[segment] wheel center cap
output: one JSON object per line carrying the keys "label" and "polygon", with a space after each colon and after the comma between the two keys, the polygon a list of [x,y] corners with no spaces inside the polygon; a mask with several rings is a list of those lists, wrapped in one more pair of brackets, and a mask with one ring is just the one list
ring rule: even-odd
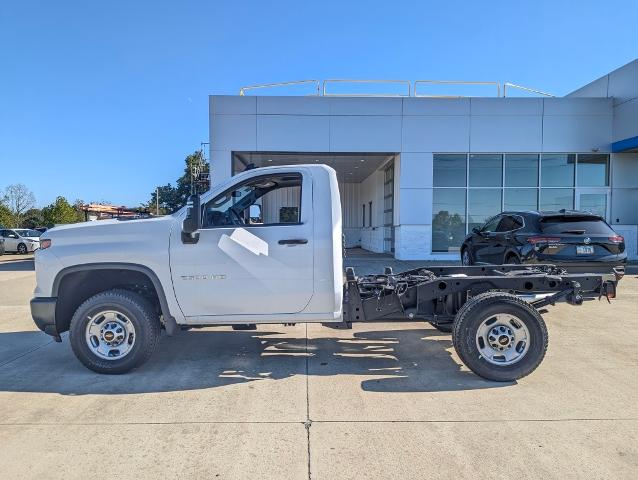
{"label": "wheel center cap", "polygon": [[503,346],[507,345],[509,342],[509,337],[505,335],[501,335],[498,339],[499,344]]}
{"label": "wheel center cap", "polygon": [[115,336],[113,332],[111,331],[107,331],[104,333],[104,337],[106,341],[110,341],[109,342],[113,340]]}

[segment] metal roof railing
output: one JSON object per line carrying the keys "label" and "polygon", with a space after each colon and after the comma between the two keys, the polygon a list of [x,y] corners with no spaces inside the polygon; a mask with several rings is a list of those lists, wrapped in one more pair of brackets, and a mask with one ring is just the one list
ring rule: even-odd
{"label": "metal roof railing", "polygon": [[505,82],[503,86],[503,97],[506,97],[506,91],[507,87],[515,88],[518,89],[532,93],[538,94],[542,96],[552,97],[556,97],[555,96],[549,93],[533,89],[515,84],[507,82]]}
{"label": "metal roof railing", "polygon": [[463,97],[463,95],[443,95],[423,94],[419,94],[417,90],[419,84],[442,85],[487,85],[496,86],[497,92],[497,97],[500,97],[501,90],[500,86],[500,82],[484,81],[467,81],[445,80],[418,80],[414,82],[414,96],[417,97],[451,98],[456,98]]}
{"label": "metal roof railing", "polygon": [[[508,82],[503,83],[502,94],[501,96],[501,82],[490,81],[431,80],[416,80],[413,84],[408,80],[385,80],[363,79],[329,79],[323,80],[310,79],[293,81],[251,85],[240,88],[239,95],[244,96],[248,91],[261,89],[303,85],[312,85],[314,93],[310,93],[306,95],[317,96],[364,97],[416,97],[439,98],[461,98],[468,97],[468,95],[453,95],[447,94],[443,95],[420,93],[418,89],[419,85],[452,85],[496,87],[496,97],[506,97],[508,87],[547,97],[555,97],[552,94],[538,90]],[[394,93],[388,92],[342,93],[329,92],[327,87],[338,83],[345,84],[389,84],[402,86],[406,91]]]}
{"label": "metal roof railing", "polygon": [[[408,80],[385,80],[363,79],[328,79],[323,81],[322,90],[322,96],[364,96],[368,97],[373,96],[388,96],[409,97],[411,94],[411,82]],[[326,87],[332,83],[347,83],[370,84],[384,84],[405,85],[407,88],[405,94],[399,93],[328,93]]]}

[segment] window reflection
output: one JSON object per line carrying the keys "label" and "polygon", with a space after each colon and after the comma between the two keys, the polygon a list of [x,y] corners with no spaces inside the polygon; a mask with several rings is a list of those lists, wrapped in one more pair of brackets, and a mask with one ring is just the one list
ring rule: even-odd
{"label": "window reflection", "polygon": [[576,158],[576,154],[543,154],[541,158],[541,186],[546,187],[574,187],[574,169]]}
{"label": "window reflection", "polygon": [[432,251],[439,252],[458,251],[465,236],[465,221],[466,189],[454,188],[452,189],[433,189],[433,196],[432,242]]}
{"label": "window reflection", "polygon": [[475,227],[481,226],[491,217],[501,212],[501,189],[470,189],[468,193],[468,231]]}
{"label": "window reflection", "polygon": [[540,196],[540,210],[545,211],[555,211],[563,209],[567,209],[569,210],[574,208],[574,189],[541,189]]}
{"label": "window reflection", "polygon": [[471,154],[469,160],[469,186],[480,187],[498,187],[502,186],[502,155],[488,154]]}
{"label": "window reflection", "polygon": [[438,187],[466,187],[466,172],[467,154],[435,154],[433,157],[433,186]]}
{"label": "window reflection", "polygon": [[604,154],[583,154],[578,155],[577,172],[577,186],[589,186],[593,187],[604,186],[609,186],[609,156]]}
{"label": "window reflection", "polygon": [[538,186],[538,175],[539,155],[535,154],[521,154],[511,155],[509,154],[505,156],[505,187],[534,187]]}

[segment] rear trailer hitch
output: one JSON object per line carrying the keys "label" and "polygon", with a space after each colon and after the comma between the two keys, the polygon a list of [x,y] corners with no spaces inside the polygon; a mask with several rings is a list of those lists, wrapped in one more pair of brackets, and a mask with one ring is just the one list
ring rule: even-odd
{"label": "rear trailer hitch", "polygon": [[586,300],[604,297],[608,299],[615,297],[617,278],[614,274],[570,274],[553,265],[504,265],[500,266],[454,266],[419,268],[395,274],[388,266],[382,274],[356,276],[353,268],[347,268],[343,300],[343,322],[334,326],[350,329],[353,322],[394,322],[418,320],[429,322],[439,330],[452,333],[454,346],[460,358],[472,371],[487,379],[501,381],[513,381],[531,373],[542,362],[547,346],[547,330],[539,310],[559,302],[580,306]]}

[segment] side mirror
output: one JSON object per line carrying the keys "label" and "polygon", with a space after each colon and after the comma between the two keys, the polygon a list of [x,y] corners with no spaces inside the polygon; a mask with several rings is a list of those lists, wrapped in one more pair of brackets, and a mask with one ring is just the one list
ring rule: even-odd
{"label": "side mirror", "polygon": [[250,205],[249,212],[250,223],[263,223],[262,216],[262,209],[261,205],[257,204]]}
{"label": "side mirror", "polygon": [[479,228],[475,227],[473,229],[472,227],[472,232],[476,234],[481,234],[481,230]]}
{"label": "side mirror", "polygon": [[182,241],[185,243],[197,243],[199,236],[198,231],[201,225],[201,212],[200,199],[199,195],[192,195],[188,198],[186,216],[182,224]]}

